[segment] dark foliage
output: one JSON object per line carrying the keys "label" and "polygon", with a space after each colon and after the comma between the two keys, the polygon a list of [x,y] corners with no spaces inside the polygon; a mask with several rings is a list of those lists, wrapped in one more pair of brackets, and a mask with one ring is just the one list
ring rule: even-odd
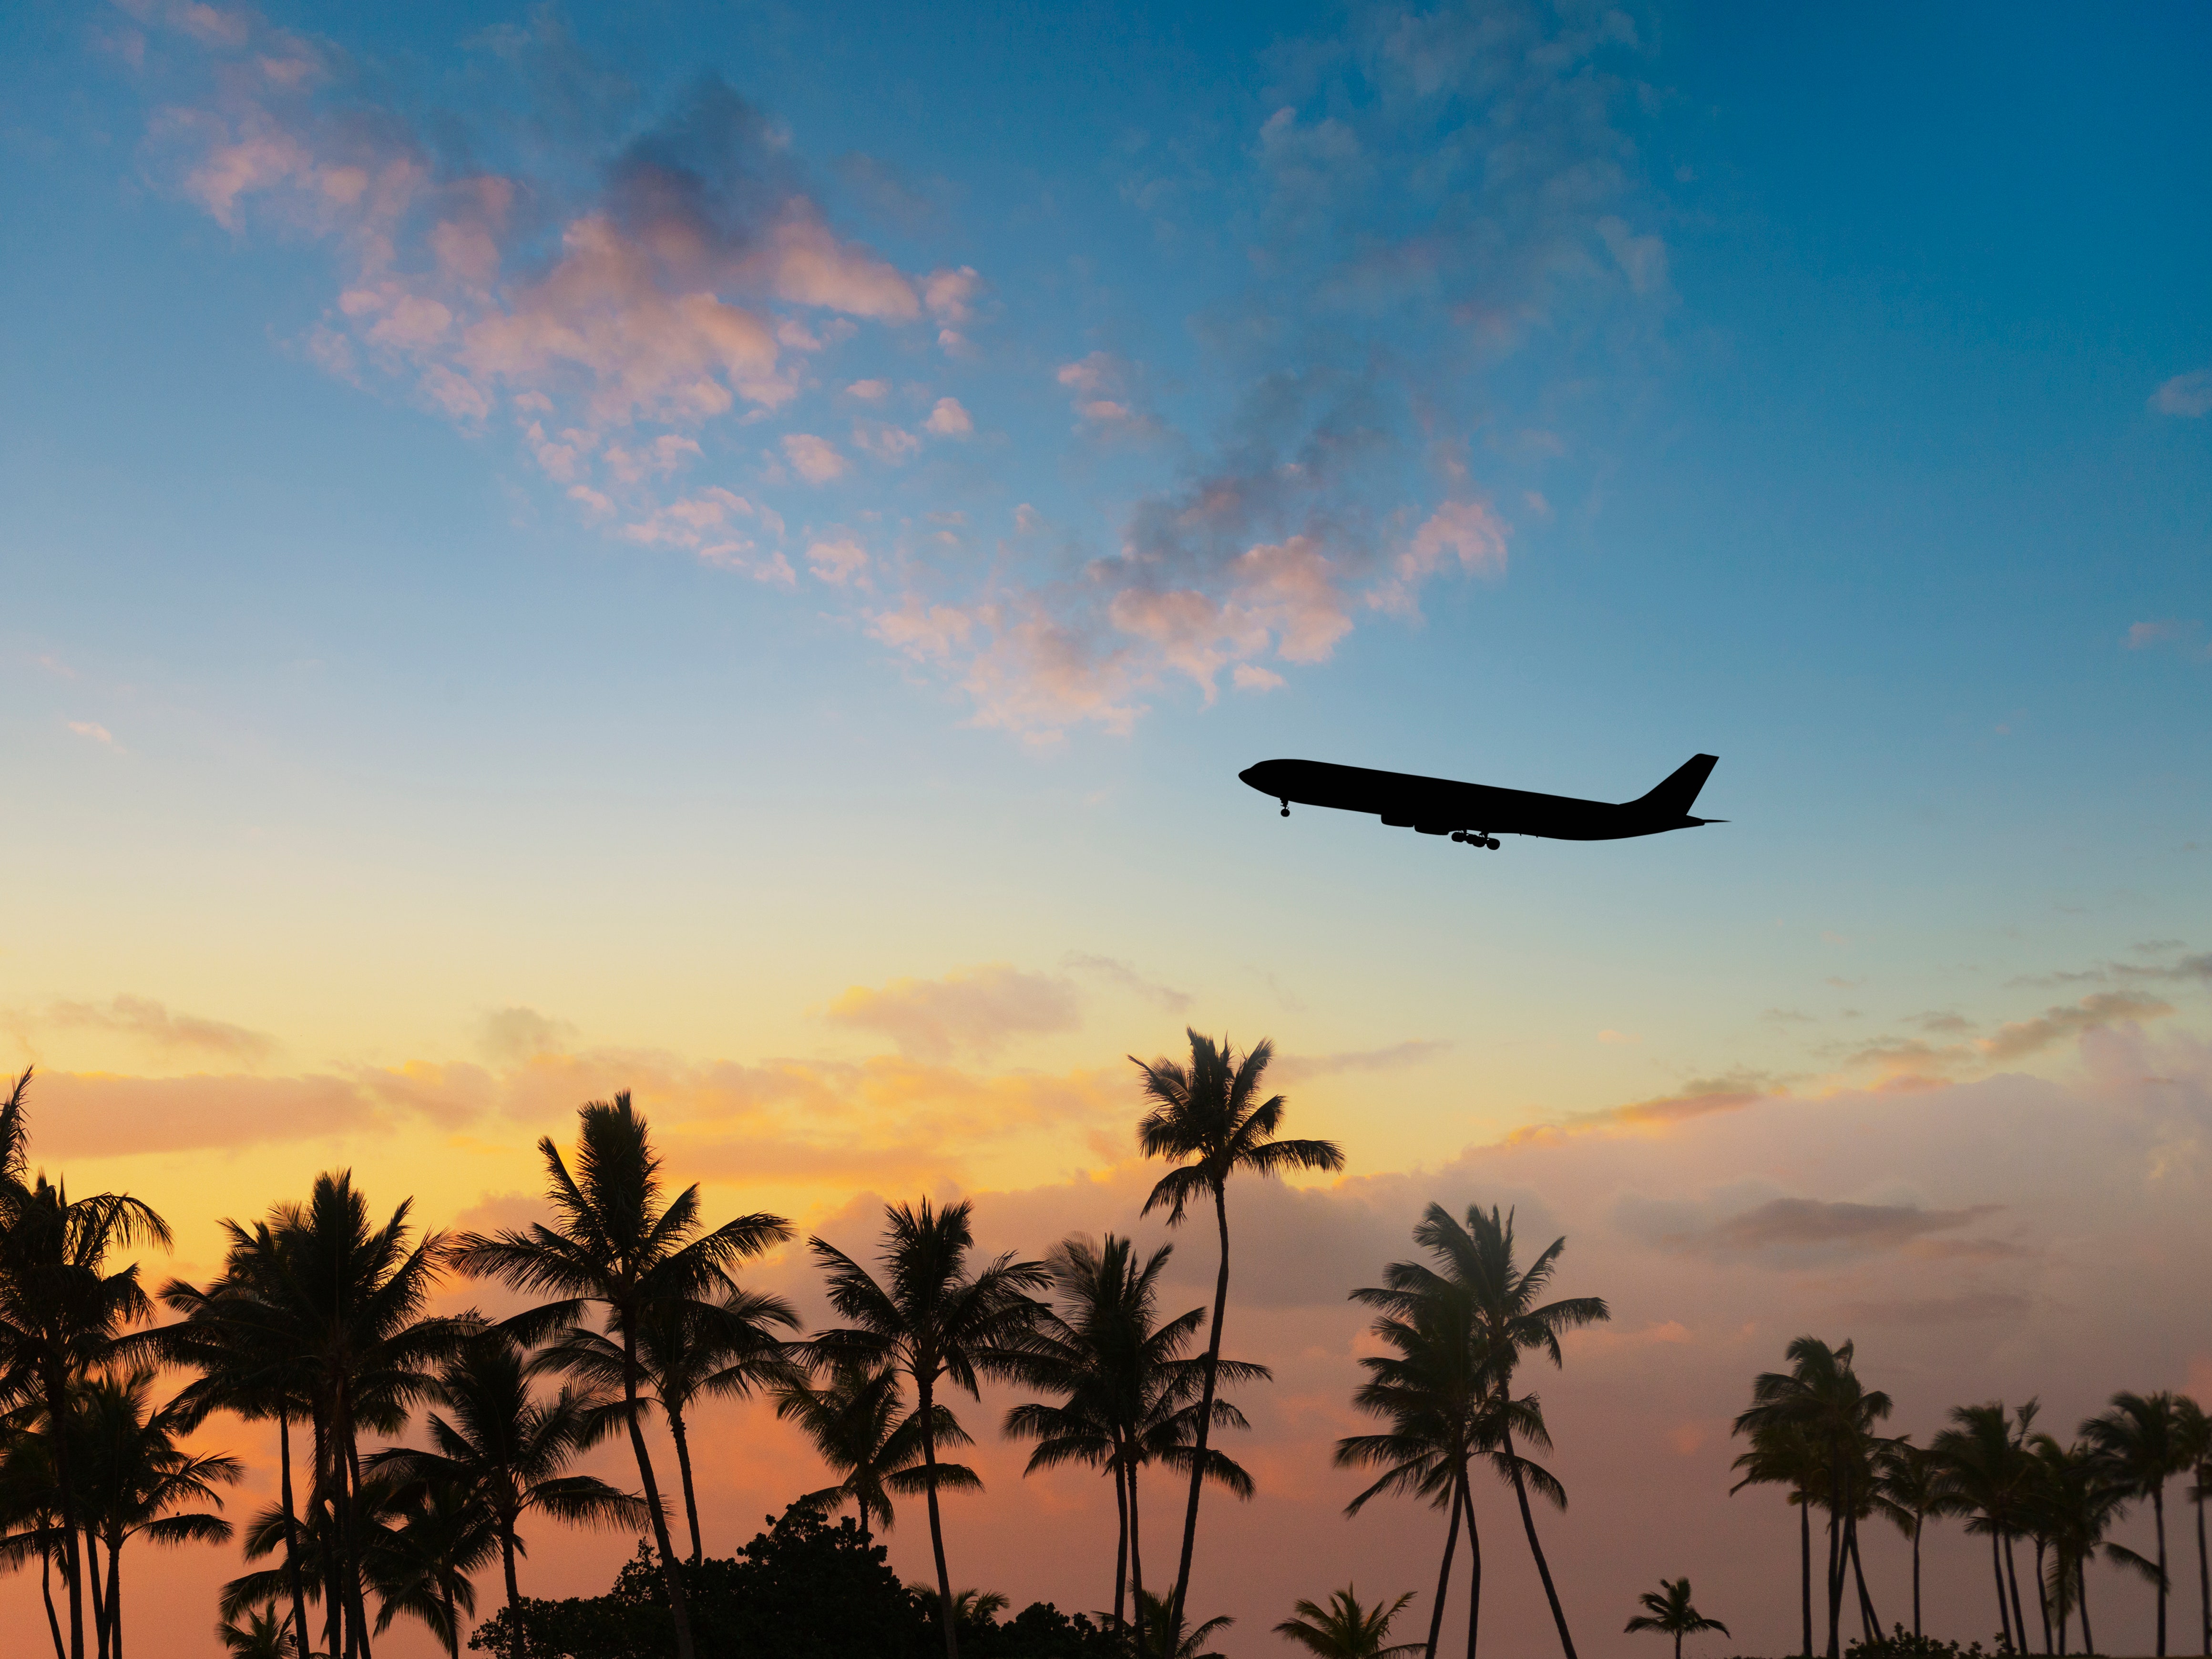
{"label": "dark foliage", "polygon": [[1872,1643],[1862,1640],[1853,1641],[1844,1649],[1845,1659],[1973,1659],[1985,1651],[1978,1640],[1969,1646],[1908,1632],[1900,1623],[1893,1627],[1892,1633]]}
{"label": "dark foliage", "polygon": [[[899,1582],[884,1550],[848,1517],[830,1523],[795,1506],[732,1558],[683,1566],[699,1659],[927,1659],[942,1647],[924,1600]],[[673,1650],[674,1635],[653,1551],[643,1542],[605,1595],[556,1601],[526,1600],[527,1659],[662,1659]],[[965,1659],[1106,1659],[1121,1650],[1110,1635],[1081,1615],[1072,1618],[1039,1602],[1009,1620],[964,1620],[959,1634]],[[470,1647],[502,1658],[511,1651],[508,1616],[503,1611],[471,1635]]]}

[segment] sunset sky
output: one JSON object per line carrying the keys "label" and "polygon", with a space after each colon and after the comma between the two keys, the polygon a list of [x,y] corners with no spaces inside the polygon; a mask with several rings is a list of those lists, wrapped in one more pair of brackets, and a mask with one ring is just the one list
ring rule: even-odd
{"label": "sunset sky", "polygon": [[[1735,1635],[1692,1652],[1784,1652],[1795,1643],[1795,1531],[1776,1495],[1729,1497],[1728,1421],[1792,1335],[1845,1339],[1923,1443],[1951,1404],[2038,1395],[2062,1433],[2122,1388],[2212,1390],[2212,262],[2205,9],[1522,5],[217,5],[24,0],[0,23],[0,702],[9,878],[0,890],[0,1061],[33,1066],[33,1157],[77,1189],[138,1193],[176,1227],[154,1277],[215,1271],[219,1216],[254,1217],[335,1166],[437,1227],[536,1214],[536,1138],[625,1087],[716,1214],[772,1209],[859,1252],[890,1198],[975,1196],[983,1243],[1038,1254],[1070,1228],[1150,1238],[1133,1067],[1200,1030],[1273,1042],[1291,1131],[1343,1144],[1342,1179],[1237,1191],[1229,1349],[1277,1370],[1245,1400],[1257,1499],[1208,1510],[1193,1608],[1234,1614],[1233,1659],[1287,1650],[1268,1631],[1296,1597],[1431,1589],[1441,1521],[1401,1504],[1340,1519],[1362,1322],[1344,1296],[1401,1255],[1424,1203],[1518,1205],[1524,1238],[1568,1237],[1562,1290],[1614,1305],[1541,1385],[1571,1506],[1543,1522],[1584,1653],[1660,1651],[1620,1632],[1638,1590],[1683,1572]],[[1287,755],[1625,799],[1704,750],[1713,832],[1482,852],[1254,795],[1236,772]],[[988,1495],[947,1505],[955,1581],[1094,1609],[1112,1594],[1111,1489],[1078,1474],[1023,1482],[1020,1450],[981,1434]],[[819,1475],[794,1434],[735,1407],[709,1424],[709,1547],[726,1553]],[[134,1561],[133,1659],[204,1654],[228,1549]],[[1515,1654],[1553,1639],[1509,1502],[1486,1492],[1486,1629]],[[1929,1548],[1930,1626],[1990,1641],[1986,1568],[1954,1528]],[[595,1590],[632,1542],[540,1529],[525,1590]],[[2148,1650],[2149,1595],[2114,1573],[2091,1583],[2106,1648]],[[1869,1540],[1881,1615],[1908,1618],[1901,1540]],[[255,1462],[237,1517],[265,1498],[272,1448],[228,1422],[209,1434]],[[1178,1243],[1180,1308],[1211,1285],[1205,1232]],[[820,1307],[799,1251],[758,1277]],[[928,1559],[918,1508],[890,1539],[908,1577]],[[34,1616],[35,1579],[0,1578],[0,1620]]]}

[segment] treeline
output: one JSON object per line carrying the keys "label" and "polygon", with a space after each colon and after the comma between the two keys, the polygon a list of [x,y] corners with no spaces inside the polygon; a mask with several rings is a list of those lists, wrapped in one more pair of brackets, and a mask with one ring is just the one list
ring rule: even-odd
{"label": "treeline", "polygon": [[[2002,1649],[2017,1653],[2069,1654],[2077,1623],[2081,1653],[2096,1652],[2087,1567],[2100,1557],[2150,1584],[2155,1595],[2156,1654],[2167,1654],[2170,1588],[2166,1496],[2175,1477],[2193,1477],[2185,1494],[2195,1505],[2199,1647],[2212,1656],[2212,1556],[2208,1556],[2204,1504],[2212,1493],[2212,1420],[2193,1399],[2171,1393],[2118,1393],[2067,1442],[2037,1428],[2038,1401],[2008,1409],[2002,1401],[1957,1407],[1927,1445],[1880,1432],[1893,1402],[1859,1378],[1850,1341],[1835,1347],[1808,1335],[1789,1346],[1787,1370],[1760,1374],[1734,1431],[1750,1443],[1734,1465],[1743,1475],[1733,1491],[1759,1484],[1782,1487],[1798,1512],[1802,1653],[1815,1651],[1814,1509],[1824,1510],[1826,1654],[1838,1656],[1849,1601],[1868,1647],[1880,1645],[1884,1627],[1868,1584],[1860,1550],[1860,1524],[1880,1516],[1911,1540],[1912,1638],[1923,1638],[1921,1541],[1930,1520],[1962,1519],[1968,1533],[1988,1540]],[[2107,1537],[2131,1506],[2150,1506],[2156,1547],[2149,1558]],[[2024,1600],[2019,1557],[2032,1551]]]}

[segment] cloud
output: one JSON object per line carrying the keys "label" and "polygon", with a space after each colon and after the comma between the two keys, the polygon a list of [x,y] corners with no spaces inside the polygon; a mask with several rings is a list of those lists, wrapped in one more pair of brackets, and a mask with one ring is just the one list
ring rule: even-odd
{"label": "cloud", "polygon": [[124,1036],[164,1054],[187,1053],[206,1054],[251,1064],[272,1055],[280,1046],[269,1036],[224,1022],[171,1012],[158,1000],[120,994],[104,1004],[59,1001],[49,1005],[44,1014],[45,1023],[64,1030],[95,1030]]}
{"label": "cloud", "polygon": [[832,1024],[889,1036],[904,1054],[940,1060],[957,1051],[988,1055],[1017,1036],[1072,1031],[1080,1025],[1080,1002],[1073,984],[1063,977],[1022,971],[1002,963],[954,971],[936,980],[902,978],[878,988],[852,986],[830,1002],[823,1016]]}
{"label": "cloud", "polygon": [[890,389],[889,381],[879,379],[869,379],[852,382],[846,389],[848,395],[866,402],[880,402],[888,396]]}
{"label": "cloud", "polygon": [[1189,1010],[1195,1001],[1189,994],[1144,976],[1127,963],[1116,958],[1073,952],[1061,957],[1060,967],[1073,972],[1086,973],[1113,984],[1161,1008],[1165,1012],[1180,1017]]}
{"label": "cloud", "polygon": [[808,546],[805,556],[811,572],[820,580],[836,587],[865,583],[866,573],[871,562],[868,552],[856,541],[848,537],[817,541]]}
{"label": "cloud", "polygon": [[972,418],[963,406],[955,398],[945,397],[937,400],[925,424],[928,431],[938,435],[962,437],[972,434],[974,428]]}
{"label": "cloud", "polygon": [[850,465],[831,443],[814,434],[799,433],[785,435],[781,445],[795,471],[810,484],[821,485],[845,475]]}
{"label": "cloud", "polygon": [[[1850,1256],[1900,1250],[1929,1236],[1969,1225],[1996,1212],[2000,1206],[1985,1205],[1952,1211],[1930,1211],[1910,1205],[1883,1205],[1785,1197],[1772,1200],[1695,1231],[1655,1233],[1653,1242],[1670,1249],[1719,1259],[1754,1261],[1771,1266],[1802,1267]],[[1650,1214],[1639,1216],[1632,1210],[1622,1218],[1625,1224],[1651,1229]]]}
{"label": "cloud", "polygon": [[1405,1069],[1426,1064],[1449,1050],[1453,1045],[1444,1039],[1409,1040],[1376,1049],[1328,1053],[1315,1055],[1284,1054],[1278,1057],[1270,1068],[1270,1079],[1287,1084],[1308,1081],[1319,1077],[1350,1073],[1370,1073]]}
{"label": "cloud", "polygon": [[2181,624],[2172,621],[2146,621],[2132,623],[2124,641],[2124,648],[2133,650],[2145,649],[2176,637],[2181,631]]}
{"label": "cloud", "polygon": [[2061,1040],[2118,1023],[2135,1024],[2172,1014],[2173,1006],[2160,1000],[2131,993],[2100,993],[2088,996],[2074,1005],[2051,1007],[2037,1018],[2004,1024],[1993,1036],[1978,1041],[1976,1048],[1989,1064],[2002,1065],[2023,1059]]}
{"label": "cloud", "polygon": [[549,1018],[527,1006],[512,1006],[487,1013],[480,1023],[479,1043],[488,1057],[496,1061],[509,1062],[526,1060],[542,1054],[560,1053],[574,1047],[577,1031],[571,1022]]}
{"label": "cloud", "polygon": [[70,732],[93,743],[120,751],[121,746],[104,725],[89,721],[65,720],[64,725]]}
{"label": "cloud", "polygon": [[381,1120],[374,1103],[354,1082],[334,1077],[263,1078],[233,1074],[153,1078],[58,1072],[40,1073],[32,1087],[31,1115],[33,1154],[40,1161],[128,1156],[337,1139],[373,1127]]}
{"label": "cloud", "polygon": [[2212,411],[2212,369],[2202,369],[2175,376],[2161,385],[2148,399],[2149,406],[2160,413],[2185,418],[2198,418]]}

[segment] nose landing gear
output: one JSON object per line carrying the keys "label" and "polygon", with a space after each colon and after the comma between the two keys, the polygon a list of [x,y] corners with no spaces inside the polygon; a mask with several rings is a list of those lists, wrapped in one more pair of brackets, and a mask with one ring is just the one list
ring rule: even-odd
{"label": "nose landing gear", "polygon": [[1280,816],[1287,817],[1290,814],[1289,804],[1286,798],[1281,798],[1281,810]]}

